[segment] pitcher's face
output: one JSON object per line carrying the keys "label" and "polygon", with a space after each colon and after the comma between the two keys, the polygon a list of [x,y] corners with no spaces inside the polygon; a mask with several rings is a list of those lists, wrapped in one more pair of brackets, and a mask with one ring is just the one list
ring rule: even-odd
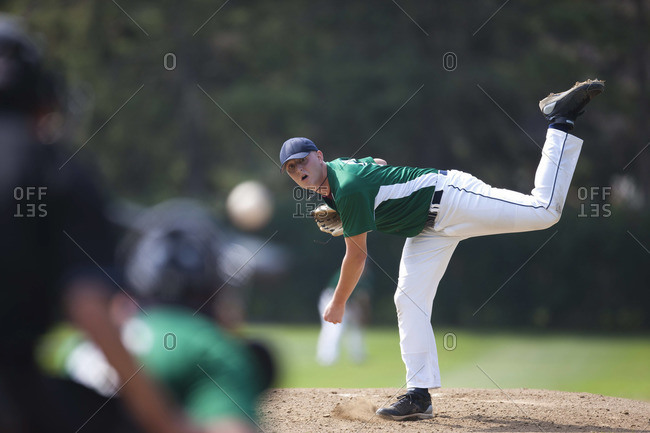
{"label": "pitcher's face", "polygon": [[300,187],[318,192],[318,188],[321,187],[327,176],[327,168],[323,160],[323,156],[321,151],[312,151],[305,158],[289,160],[286,164],[286,170],[289,175]]}

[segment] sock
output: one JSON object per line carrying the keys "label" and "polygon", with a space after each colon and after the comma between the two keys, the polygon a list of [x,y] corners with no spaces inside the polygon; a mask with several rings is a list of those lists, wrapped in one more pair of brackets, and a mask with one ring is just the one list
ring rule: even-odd
{"label": "sock", "polygon": [[429,392],[427,388],[418,388],[414,387],[412,388],[408,388],[407,391],[408,393],[417,394],[421,396],[429,396]]}
{"label": "sock", "polygon": [[551,128],[556,129],[567,133],[573,129],[573,125],[566,123],[551,123],[548,128]]}

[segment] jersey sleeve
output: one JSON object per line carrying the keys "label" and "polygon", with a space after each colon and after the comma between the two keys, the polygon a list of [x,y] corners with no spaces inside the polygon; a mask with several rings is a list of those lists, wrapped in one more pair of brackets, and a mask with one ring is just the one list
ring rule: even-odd
{"label": "jersey sleeve", "polygon": [[346,195],[336,200],[337,209],[341,217],[344,233],[344,237],[352,237],[376,229],[374,210],[374,204],[367,195],[361,192],[355,192]]}

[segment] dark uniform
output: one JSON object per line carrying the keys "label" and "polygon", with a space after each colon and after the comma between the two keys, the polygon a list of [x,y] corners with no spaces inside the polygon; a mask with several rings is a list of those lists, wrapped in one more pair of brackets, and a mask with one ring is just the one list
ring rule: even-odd
{"label": "dark uniform", "polygon": [[36,340],[55,319],[63,289],[77,278],[100,279],[106,284],[107,277],[79,247],[83,248],[98,264],[108,270],[114,250],[109,225],[103,213],[104,199],[89,175],[73,160],[59,170],[66,157],[56,144],[44,144],[38,138],[37,121],[44,110],[52,107],[53,89],[46,86],[52,83],[42,69],[37,50],[15,24],[4,20],[0,22],[0,241],[0,338],[3,344],[0,359],[0,432],[60,431],[56,391],[51,383],[37,373],[33,353]]}

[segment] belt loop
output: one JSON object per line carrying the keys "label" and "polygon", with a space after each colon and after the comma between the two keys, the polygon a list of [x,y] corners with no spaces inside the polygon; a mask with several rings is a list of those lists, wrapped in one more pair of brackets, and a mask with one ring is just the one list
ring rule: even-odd
{"label": "belt loop", "polygon": [[[434,193],[430,204],[429,213],[425,227],[433,227],[436,217],[437,217],[440,204],[443,193],[443,189],[438,189],[440,182],[440,178],[438,178]],[[445,170],[438,170],[438,174],[446,177],[448,172]]]}
{"label": "belt loop", "polygon": [[431,203],[432,206],[440,204],[442,195],[443,195],[443,191],[441,190],[436,190],[434,193]]}

